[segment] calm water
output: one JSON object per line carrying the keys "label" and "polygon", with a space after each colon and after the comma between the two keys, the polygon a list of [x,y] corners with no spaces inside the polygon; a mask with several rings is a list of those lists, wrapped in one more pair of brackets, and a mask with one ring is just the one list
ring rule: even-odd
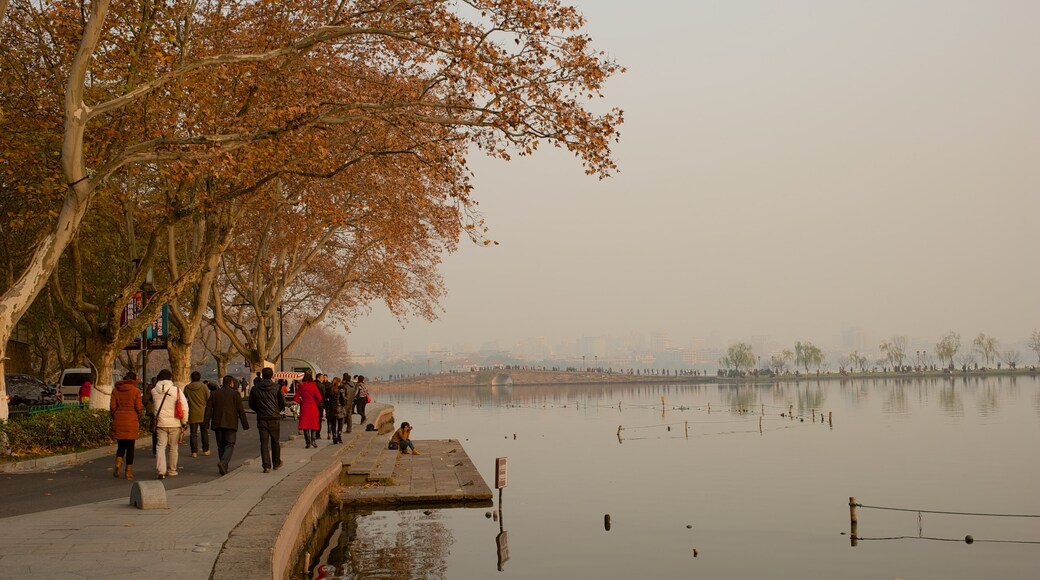
{"label": "calm water", "polygon": [[[396,419],[413,423],[415,439],[458,438],[492,487],[495,457],[508,456],[509,475],[501,523],[484,517],[489,508],[359,512],[343,514],[315,574],[346,578],[618,578],[1040,578],[1040,519],[949,516],[888,511],[859,509],[860,538],[910,538],[866,540],[850,547],[848,497],[855,496],[862,504],[932,510],[1040,515],[1040,379],[1007,377],[963,380],[811,382],[773,386],[648,386],[468,388],[433,390],[372,389],[375,398],[397,405]],[[509,557],[499,572],[496,539],[504,529]],[[793,406],[796,420],[779,416]],[[605,530],[604,514],[611,515],[611,530]],[[962,540],[969,533],[977,540],[970,546]],[[833,412],[833,426],[820,420]],[[765,413],[760,435],[759,416],[764,403]]]}

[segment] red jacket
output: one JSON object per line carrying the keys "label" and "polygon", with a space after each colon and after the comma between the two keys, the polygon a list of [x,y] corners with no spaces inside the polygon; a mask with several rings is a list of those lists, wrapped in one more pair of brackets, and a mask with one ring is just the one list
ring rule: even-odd
{"label": "red jacket", "polygon": [[315,382],[303,382],[297,388],[294,400],[300,404],[300,415],[298,428],[302,430],[316,430],[320,429],[318,406],[322,403],[323,399],[321,394]]}
{"label": "red jacket", "polygon": [[110,402],[110,412],[112,420],[111,436],[115,439],[137,439],[139,435],[139,423],[143,407],[141,391],[138,389],[136,381],[131,379],[117,382],[113,390]]}

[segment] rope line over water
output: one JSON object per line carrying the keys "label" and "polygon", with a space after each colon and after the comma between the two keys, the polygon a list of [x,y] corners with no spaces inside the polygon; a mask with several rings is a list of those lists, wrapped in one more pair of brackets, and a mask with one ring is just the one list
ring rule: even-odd
{"label": "rope line over water", "polygon": [[871,509],[919,513],[925,513],[951,515],[978,516],[989,517],[1007,517],[1030,518],[1040,518],[1040,514],[1005,514],[993,513],[965,512],[934,510],[916,509],[866,505],[854,502],[853,506]]}

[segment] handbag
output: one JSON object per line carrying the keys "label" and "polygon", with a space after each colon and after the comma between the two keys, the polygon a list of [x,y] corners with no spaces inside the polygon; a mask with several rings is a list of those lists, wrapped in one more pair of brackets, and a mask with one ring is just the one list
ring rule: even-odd
{"label": "handbag", "polygon": [[164,395],[156,412],[151,418],[151,423],[150,430],[154,435],[157,431],[157,427],[158,417],[168,395],[167,391]]}
{"label": "handbag", "polygon": [[178,387],[177,392],[177,396],[175,404],[175,409],[174,414],[175,418],[183,420],[185,416],[182,401],[180,397],[180,392]]}
{"label": "handbag", "polygon": [[369,395],[368,394],[366,403],[368,404],[372,403],[372,397]]}

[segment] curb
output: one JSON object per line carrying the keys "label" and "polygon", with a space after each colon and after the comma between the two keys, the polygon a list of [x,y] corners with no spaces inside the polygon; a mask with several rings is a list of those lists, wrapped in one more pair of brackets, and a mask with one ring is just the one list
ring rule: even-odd
{"label": "curb", "polygon": [[[114,455],[117,449],[117,445],[106,446],[70,454],[44,457],[29,460],[6,463],[0,463],[0,473],[12,474],[41,472],[79,465],[100,458]],[[135,448],[142,449],[151,447],[151,436],[147,435],[138,439]]]}

